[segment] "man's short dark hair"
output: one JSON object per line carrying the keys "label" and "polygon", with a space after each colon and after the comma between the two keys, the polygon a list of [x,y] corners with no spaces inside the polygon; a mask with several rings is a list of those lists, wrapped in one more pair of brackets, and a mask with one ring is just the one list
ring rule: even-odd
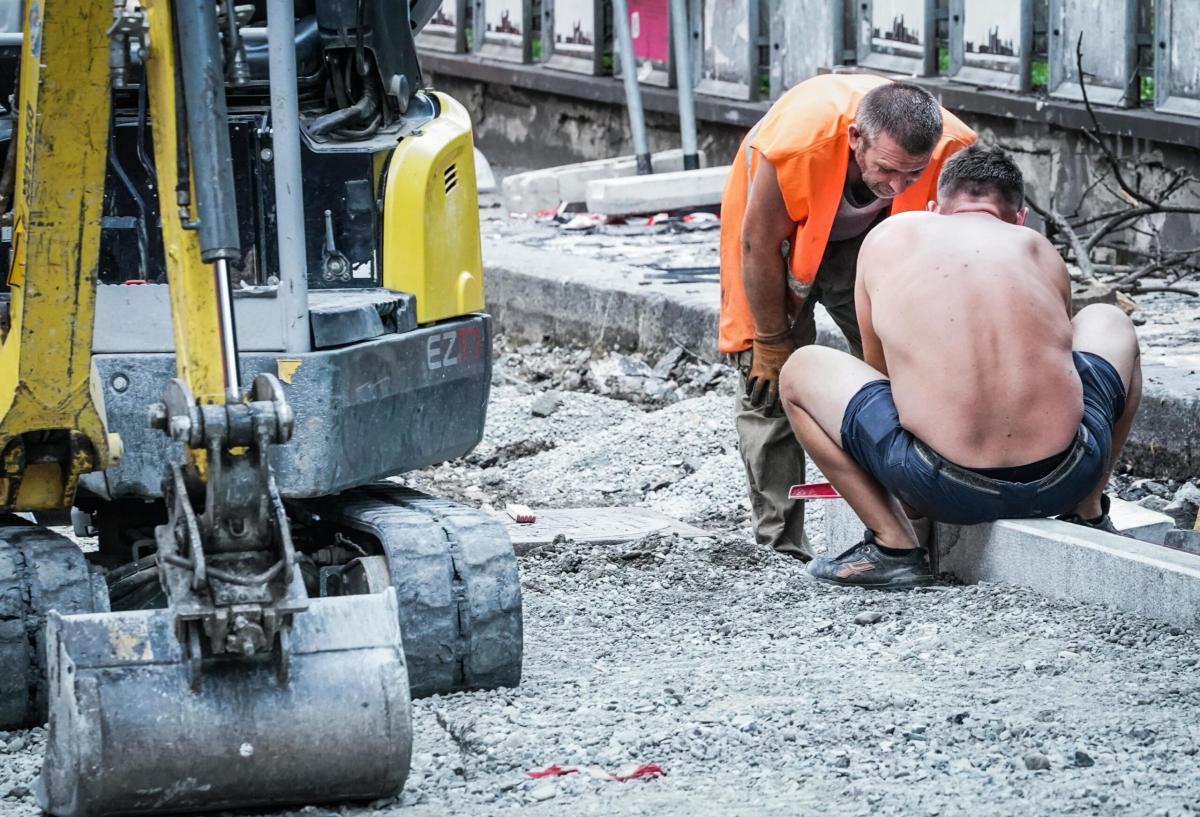
{"label": "man's short dark hair", "polygon": [[938,182],[938,196],[940,201],[957,194],[964,194],[976,197],[996,196],[1015,212],[1023,206],[1024,188],[1023,176],[1020,169],[1008,154],[999,148],[985,148],[978,145],[973,145],[957,152],[944,163]]}
{"label": "man's short dark hair", "polygon": [[861,100],[855,116],[855,124],[868,141],[872,141],[881,133],[886,133],[899,144],[902,149],[913,156],[923,156],[931,153],[941,137],[943,126],[941,109],[935,98],[927,91],[919,86],[900,82],[889,82],[872,89]]}

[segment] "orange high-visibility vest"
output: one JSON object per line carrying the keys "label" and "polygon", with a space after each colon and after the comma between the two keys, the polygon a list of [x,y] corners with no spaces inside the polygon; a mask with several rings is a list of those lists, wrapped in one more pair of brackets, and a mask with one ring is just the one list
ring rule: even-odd
{"label": "orange high-visibility vest", "polygon": [[[750,348],[754,335],[754,321],[744,289],[741,264],[741,235],[749,185],[761,156],[773,164],[788,213],[797,226],[791,242],[790,273],[801,285],[811,285],[817,273],[844,190],[850,152],[848,130],[862,97],[873,88],[891,80],[877,76],[861,74],[827,74],[802,82],[783,95],[744,139],[733,164],[722,198],[720,248],[721,296],[719,350],[729,354]],[[929,201],[936,200],[936,183],[943,162],[956,151],[975,142],[975,132],[943,108],[943,134],[925,171],[906,191],[891,201],[890,214],[925,209]]]}

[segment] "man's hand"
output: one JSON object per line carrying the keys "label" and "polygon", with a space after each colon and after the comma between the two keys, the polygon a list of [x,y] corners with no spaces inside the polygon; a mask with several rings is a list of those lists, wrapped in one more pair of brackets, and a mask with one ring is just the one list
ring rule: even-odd
{"label": "man's hand", "polygon": [[747,377],[746,392],[751,406],[762,411],[768,416],[778,416],[780,410],[779,383],[780,371],[796,347],[792,341],[790,330],[768,336],[756,335],[753,342],[752,365]]}

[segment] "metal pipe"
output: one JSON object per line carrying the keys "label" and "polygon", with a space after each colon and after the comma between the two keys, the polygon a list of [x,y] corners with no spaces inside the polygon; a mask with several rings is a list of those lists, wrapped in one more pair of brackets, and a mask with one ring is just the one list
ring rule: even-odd
{"label": "metal pipe", "polygon": [[229,280],[228,263],[225,259],[218,259],[212,265],[217,294],[221,348],[221,360],[226,399],[227,403],[237,403],[241,402],[240,389],[240,375],[236,341],[236,333]]}
{"label": "metal pipe", "polygon": [[188,133],[196,200],[196,212],[202,259],[210,263],[220,259],[238,259],[241,255],[223,71],[223,56],[218,32],[215,7],[210,0],[178,0],[174,4],[178,36],[178,47],[185,93]]}
{"label": "metal pipe", "polygon": [[613,0],[614,34],[621,62],[621,69],[635,152],[638,175],[645,175],[653,172],[645,121],[644,112],[630,25],[627,0]]}
{"label": "metal pipe", "polygon": [[295,45],[294,0],[268,0],[269,70],[276,218],[279,270],[277,297],[282,316],[285,350],[290,353],[309,352],[311,347],[308,301],[307,254],[304,219]]}
{"label": "metal pipe", "polygon": [[689,44],[689,23],[687,9],[687,0],[670,0],[670,22],[673,38],[675,54],[675,68],[680,125],[681,143],[683,155],[683,166],[685,170],[699,169],[700,165],[697,144],[697,135],[694,102],[694,91],[691,68],[691,52]]}

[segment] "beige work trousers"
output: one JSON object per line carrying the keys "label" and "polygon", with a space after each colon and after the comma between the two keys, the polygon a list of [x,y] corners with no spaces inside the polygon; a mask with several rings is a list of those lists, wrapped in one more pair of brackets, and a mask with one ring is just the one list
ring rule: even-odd
{"label": "beige work trousers", "polygon": [[[752,363],[752,349],[732,356],[741,374],[740,385],[735,401],[735,422],[748,483],[753,525],[757,542],[808,561],[814,555],[804,532],[804,502],[788,500],[789,487],[805,482],[805,456],[784,415],[768,416],[750,406],[746,390],[746,378]],[[854,288],[857,259],[864,236],[828,244],[816,278],[807,298],[790,327],[796,347],[816,343],[817,332],[814,317],[815,303],[820,302],[845,336],[851,352],[861,359],[862,349],[854,302]]]}

